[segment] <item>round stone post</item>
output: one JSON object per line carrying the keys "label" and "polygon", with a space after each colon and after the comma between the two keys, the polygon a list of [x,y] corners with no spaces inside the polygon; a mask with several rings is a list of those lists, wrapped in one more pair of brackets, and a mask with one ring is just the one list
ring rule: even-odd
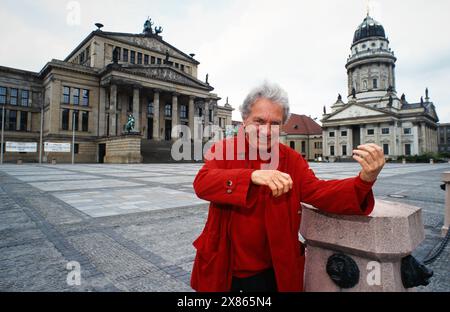
{"label": "round stone post", "polygon": [[446,236],[450,226],[450,172],[446,172],[444,173],[443,174],[443,183],[444,181],[446,187],[445,188],[446,195],[445,196],[445,216],[444,225],[442,229],[442,236]]}
{"label": "round stone post", "polygon": [[334,292],[343,291],[366,292],[386,292],[407,291],[402,280],[402,260],[409,255],[424,240],[424,227],[422,221],[421,209],[400,203],[377,200],[375,208],[372,214],[368,216],[347,216],[327,214],[307,205],[303,205],[302,220],[300,232],[306,241],[305,290],[311,292],[321,291]]}

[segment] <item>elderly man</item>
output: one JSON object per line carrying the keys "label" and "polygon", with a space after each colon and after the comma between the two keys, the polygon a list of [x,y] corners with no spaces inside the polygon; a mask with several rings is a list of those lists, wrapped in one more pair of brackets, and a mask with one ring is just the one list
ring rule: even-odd
{"label": "elderly man", "polygon": [[[374,144],[360,145],[353,153],[353,158],[363,167],[357,177],[340,180],[324,181],[317,178],[301,155],[278,141],[279,127],[289,119],[289,106],[287,94],[278,86],[267,82],[250,92],[240,109],[244,123],[239,136],[218,143],[212,147],[205,163],[194,181],[194,188],[198,197],[210,202],[208,218],[203,232],[194,243],[197,250],[191,280],[191,287],[198,291],[227,292],[258,291],[273,291],[290,292],[303,290],[304,248],[298,238],[301,215],[301,202],[310,204],[321,210],[335,214],[358,215],[369,215],[375,206],[372,187],[385,163],[382,149]],[[270,159],[260,156],[262,150],[270,151]],[[256,149],[256,157],[251,157]]]}

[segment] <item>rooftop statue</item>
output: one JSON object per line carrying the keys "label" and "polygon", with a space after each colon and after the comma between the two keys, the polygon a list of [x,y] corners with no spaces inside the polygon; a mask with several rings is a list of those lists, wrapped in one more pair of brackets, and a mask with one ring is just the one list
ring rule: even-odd
{"label": "rooftop statue", "polygon": [[144,24],[144,28],[143,33],[146,34],[153,34],[152,26],[155,24],[151,21],[151,18],[148,18]]}

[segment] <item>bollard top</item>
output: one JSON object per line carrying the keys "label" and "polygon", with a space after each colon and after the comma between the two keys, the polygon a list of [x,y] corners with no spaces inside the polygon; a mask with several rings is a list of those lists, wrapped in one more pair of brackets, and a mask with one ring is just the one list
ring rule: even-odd
{"label": "bollard top", "polygon": [[450,172],[444,172],[442,175],[442,181],[446,183],[450,183]]}
{"label": "bollard top", "polygon": [[400,203],[381,200],[376,200],[375,208],[370,216],[346,216],[329,214],[318,210],[310,206],[303,205],[302,221],[300,231],[301,235],[306,239],[306,244],[364,257],[380,260],[401,258],[410,254],[424,240],[424,230],[420,208]]}

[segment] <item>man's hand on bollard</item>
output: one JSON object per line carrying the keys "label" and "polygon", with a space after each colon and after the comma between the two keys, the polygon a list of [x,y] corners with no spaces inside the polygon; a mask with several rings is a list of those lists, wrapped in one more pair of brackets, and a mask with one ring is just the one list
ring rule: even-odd
{"label": "man's hand on bollard", "polygon": [[256,185],[267,186],[270,188],[274,197],[278,197],[284,194],[289,192],[293,187],[293,183],[292,179],[289,174],[284,173],[276,170],[257,170],[253,172],[251,177],[252,183]]}
{"label": "man's hand on bollard", "polygon": [[353,150],[353,158],[361,165],[362,169],[360,176],[362,180],[370,183],[375,181],[385,164],[385,158],[383,150],[380,146],[370,143],[372,144],[361,145],[355,150]]}

